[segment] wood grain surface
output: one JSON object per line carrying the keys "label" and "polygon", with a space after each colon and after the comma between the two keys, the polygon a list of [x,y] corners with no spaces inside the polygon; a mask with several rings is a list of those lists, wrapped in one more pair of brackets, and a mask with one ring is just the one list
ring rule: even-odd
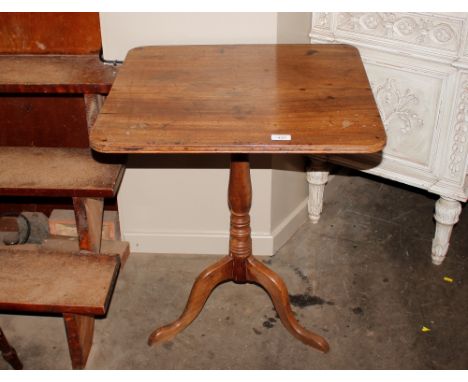
{"label": "wood grain surface", "polygon": [[92,157],[90,149],[69,148],[7,147],[1,147],[0,154],[0,195],[54,196],[91,197],[111,197],[115,195],[122,178],[124,170],[123,166],[119,164],[111,164],[98,162]]}
{"label": "wood grain surface", "polygon": [[78,94],[73,96],[11,95],[2,95],[0,103],[0,146],[6,146],[82,147],[89,147],[88,131],[85,118],[83,96]]}
{"label": "wood grain surface", "polygon": [[[359,53],[356,48],[346,45],[306,45],[171,46],[135,48],[129,52],[90,135],[91,146],[98,151],[108,152],[171,153],[319,153],[366,153],[380,151],[385,143],[385,133]],[[282,141],[272,140],[272,134],[291,135],[291,140]]]}
{"label": "wood grain surface", "polygon": [[71,12],[2,12],[0,16],[0,53],[19,54],[83,54],[98,53],[101,48],[101,41],[99,13]]}
{"label": "wood grain surface", "polygon": [[[77,238],[71,237],[55,236],[43,241],[40,248],[50,251],[78,252],[80,249]],[[129,243],[125,241],[111,240],[102,240],[100,254],[105,255],[119,255],[121,268],[122,270],[130,254],[130,250]]]}
{"label": "wood grain surface", "polygon": [[10,248],[0,249],[0,309],[4,310],[38,312],[78,313],[83,314],[105,314],[107,309],[116,279],[119,266],[119,256],[79,255],[78,253],[16,250]]}
{"label": "wood grain surface", "polygon": [[112,86],[116,72],[116,68],[102,63],[97,55],[0,55],[0,93],[39,93],[43,94],[98,93],[107,94]]}
{"label": "wood grain surface", "polygon": [[104,202],[103,198],[75,197],[73,199],[76,225],[79,242],[79,247],[81,251],[88,251],[96,253],[101,253],[101,246]]}
{"label": "wood grain surface", "polygon": [[67,313],[63,314],[67,337],[68,346],[73,369],[84,369],[92,346],[95,320],[93,316],[69,314],[71,313]]}

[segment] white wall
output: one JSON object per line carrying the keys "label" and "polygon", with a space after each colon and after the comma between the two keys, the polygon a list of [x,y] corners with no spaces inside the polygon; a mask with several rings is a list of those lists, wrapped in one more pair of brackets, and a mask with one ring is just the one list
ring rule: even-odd
{"label": "white wall", "polygon": [[[229,211],[227,205],[227,193],[229,157],[225,155],[192,156],[188,155],[163,156],[131,156],[118,197],[122,234],[129,241],[133,251],[163,253],[192,253],[225,254],[228,248]],[[225,44],[294,42],[307,43],[310,16],[305,14],[249,13],[101,13],[101,23],[104,57],[111,60],[118,59],[123,60],[128,50],[136,46],[174,44]],[[307,190],[303,158],[289,156],[253,155],[252,168],[253,203],[251,213],[253,244],[255,254],[271,255],[285,242],[306,219]]]}
{"label": "white wall", "polygon": [[[125,239],[131,242],[134,250],[140,252],[224,254],[228,249],[229,211],[227,203],[227,191],[229,175],[229,155],[196,155],[192,156],[176,155],[151,156],[132,156],[130,160],[118,197],[121,226]],[[273,238],[271,234],[271,218],[272,182],[271,157],[267,156],[255,156],[251,158],[253,198],[251,213],[252,219],[253,242],[255,253],[272,254]]]}
{"label": "white wall", "polygon": [[297,13],[283,12],[277,14],[277,43],[283,44],[292,43],[309,43],[310,41],[309,35],[311,27],[311,23],[312,13]]}
{"label": "white wall", "polygon": [[277,13],[271,13],[101,13],[101,23],[104,57],[108,59],[118,59],[123,60],[128,50],[135,46],[150,45],[217,44],[238,44],[261,43],[271,44],[277,42]]}

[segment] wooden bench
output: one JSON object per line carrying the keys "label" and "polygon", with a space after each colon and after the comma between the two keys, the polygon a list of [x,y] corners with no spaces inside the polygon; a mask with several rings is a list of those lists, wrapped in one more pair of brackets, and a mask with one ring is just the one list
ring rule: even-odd
{"label": "wooden bench", "polygon": [[[99,253],[101,248],[101,235],[104,198],[115,196],[123,175],[124,167],[120,164],[97,162],[90,149],[64,148],[4,147],[0,150],[0,195],[72,197],[75,211],[81,256],[55,251],[20,253],[12,249],[0,250],[0,310],[61,313],[64,317],[72,365],[74,369],[84,368],[91,347],[94,327],[94,314],[105,314],[119,264],[114,257],[91,255],[84,255],[84,253]],[[48,286],[54,277],[55,291]],[[59,294],[66,291],[67,296]]]}

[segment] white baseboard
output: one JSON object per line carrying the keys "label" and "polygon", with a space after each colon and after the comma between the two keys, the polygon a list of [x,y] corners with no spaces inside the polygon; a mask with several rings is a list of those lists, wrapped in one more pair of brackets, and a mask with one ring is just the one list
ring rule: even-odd
{"label": "white baseboard", "polygon": [[[228,253],[228,242],[229,238],[228,233],[223,231],[211,232],[204,231],[202,232],[123,232],[124,240],[129,241],[131,251],[146,253],[206,254],[219,255],[223,255]],[[253,250],[254,254],[262,256],[272,256],[296,231],[307,219],[307,198],[288,215],[283,220],[272,232],[252,232]]]}
{"label": "white baseboard", "polygon": [[288,215],[284,218],[282,222],[275,228],[274,227],[272,235],[273,241],[273,251],[272,255],[278,250],[291,238],[301,225],[308,220],[308,212],[307,207],[308,203],[308,199],[306,198]]}

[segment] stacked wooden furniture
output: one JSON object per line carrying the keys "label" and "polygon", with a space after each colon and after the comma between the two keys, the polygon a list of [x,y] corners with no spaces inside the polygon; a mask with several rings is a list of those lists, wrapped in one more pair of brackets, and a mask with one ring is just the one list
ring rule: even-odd
{"label": "stacked wooden furniture", "polygon": [[[0,146],[74,147],[89,148],[85,108],[85,100],[90,111],[94,109],[93,99],[102,100],[101,94],[107,94],[113,79],[113,68],[105,67],[98,59],[102,45],[101,38],[99,13],[23,12],[0,12],[0,58],[2,58],[2,84],[20,86],[28,81],[35,78],[36,85],[50,84],[46,89],[18,93],[13,88],[3,89],[0,105]],[[71,209],[73,203],[67,198],[52,198],[8,197],[1,197],[0,212],[33,211],[40,211],[48,215],[54,209]],[[13,60],[15,66],[3,69],[4,60]],[[116,209],[114,200],[107,200],[106,207]],[[22,60],[22,65],[17,60]]]}
{"label": "stacked wooden furniture", "polygon": [[[0,250],[0,310],[52,313],[61,313],[64,319],[73,369],[84,368],[91,347],[94,327],[94,316],[106,314],[120,263],[119,258],[114,256],[98,256],[101,246],[101,235],[104,198],[115,196],[124,171],[123,166],[117,163],[104,163],[95,159],[89,148],[2,147],[0,151],[0,195],[47,197],[72,197],[79,236],[80,253],[66,251],[31,248],[27,251],[7,248]],[[4,95],[19,94],[38,95],[71,94],[84,96],[86,108],[88,127],[92,125],[102,103],[103,96],[109,92],[115,75],[115,69],[101,63],[96,55],[2,55],[0,59],[0,93]],[[12,354],[5,337],[2,332],[3,345],[0,349],[8,355],[14,368],[22,365]]]}

